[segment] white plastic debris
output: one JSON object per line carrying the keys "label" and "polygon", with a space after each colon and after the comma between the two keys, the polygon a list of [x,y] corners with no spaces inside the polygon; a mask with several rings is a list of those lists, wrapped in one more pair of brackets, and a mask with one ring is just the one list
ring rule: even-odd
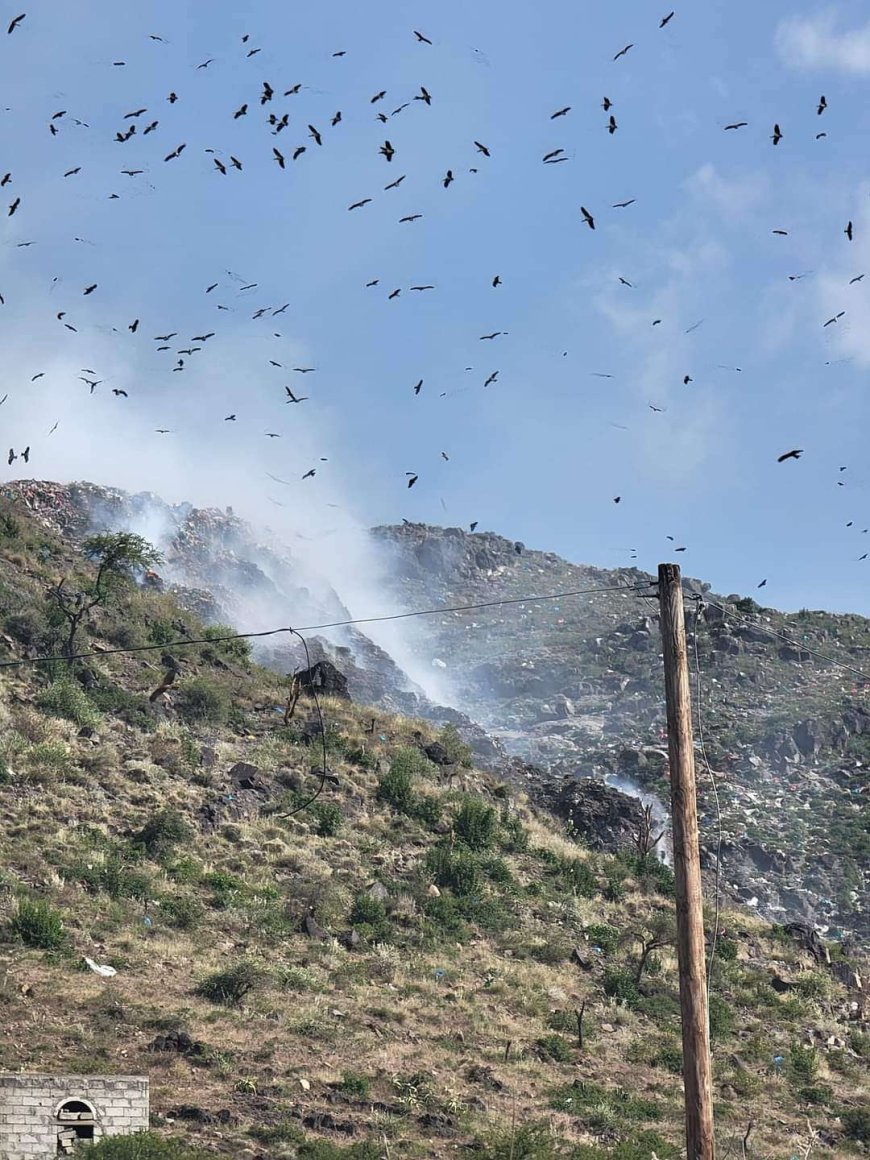
{"label": "white plastic debris", "polygon": [[116,969],[109,965],[102,965],[97,963],[89,957],[84,956],[84,960],[89,968],[94,972],[102,977],[109,978],[115,976],[117,973]]}

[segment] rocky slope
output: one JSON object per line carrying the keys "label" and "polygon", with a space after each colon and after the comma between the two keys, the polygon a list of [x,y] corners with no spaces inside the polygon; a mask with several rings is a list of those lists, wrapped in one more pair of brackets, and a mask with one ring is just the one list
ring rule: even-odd
{"label": "rocky slope", "polygon": [[[456,1156],[498,1160],[679,1160],[682,1143],[682,1089],[672,875],[659,862],[629,849],[638,806],[595,781],[585,797],[558,793],[580,839],[568,840],[563,824],[501,778],[476,768],[457,733],[347,699],[343,681],[323,666],[333,696],[303,697],[286,723],[287,678],[254,663],[244,642],[222,640],[153,579],[120,581],[83,624],[79,643],[88,658],[74,665],[34,662],[57,647],[56,607],[47,593],[62,575],[72,590],[86,591],[96,575],[69,530],[62,536],[22,502],[0,499],[0,990],[0,1069],[148,1075],[155,1132],[182,1140],[179,1151],[137,1141],[114,1159],[371,1160]],[[772,928],[749,910],[720,913],[710,1003],[718,1146],[723,1155],[754,1120],[752,1147],[761,1155],[853,1156],[870,1129],[860,1087],[870,1045],[856,961],[806,927]],[[601,849],[591,818],[630,844],[616,855]],[[164,686],[166,643],[176,640],[177,677]],[[536,775],[515,758],[515,776]]]}
{"label": "rocky slope", "polygon": [[[593,777],[645,797],[661,819],[667,796],[667,762],[656,602],[650,576],[633,569],[609,570],[578,566],[493,535],[409,524],[373,530],[373,541],[390,562],[387,570],[397,611],[511,600],[511,604],[423,617],[414,622],[416,653],[460,711],[434,702],[366,632],[352,627],[310,637],[310,658],[330,658],[348,677],[351,694],[359,701],[459,726],[481,763],[552,804],[566,794],[575,800],[590,787],[562,787],[562,780]],[[796,919],[818,925],[836,937],[869,934],[866,869],[870,861],[867,815],[870,726],[866,679],[818,659],[817,651],[857,671],[870,664],[870,621],[810,611],[789,617],[736,596],[716,597],[706,583],[685,580],[693,668],[701,670],[695,701],[705,748],[698,756],[705,860],[712,879],[719,834],[715,787],[722,821],[722,889],[772,920]],[[252,529],[231,512],[164,504],[159,498],[88,485],[25,481],[4,489],[34,517],[75,541],[96,527],[136,528],[159,542],[166,563],[147,581],[210,623],[228,622],[247,628],[291,622],[317,624],[350,618],[328,577],[315,574],[269,533]],[[300,643],[281,635],[258,643],[258,658],[283,673],[308,663]],[[600,824],[596,841],[615,846],[619,829]],[[587,590],[586,594],[535,602],[523,597]],[[586,815],[601,818],[591,794]],[[629,818],[633,806],[623,801],[618,807]]]}

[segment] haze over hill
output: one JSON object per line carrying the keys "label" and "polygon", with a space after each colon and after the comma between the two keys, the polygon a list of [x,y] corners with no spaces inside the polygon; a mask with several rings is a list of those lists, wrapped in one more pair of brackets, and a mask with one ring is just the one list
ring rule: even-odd
{"label": "haze over hill", "polygon": [[[510,753],[533,764],[516,771],[532,794],[551,803],[559,796],[562,777],[595,777],[666,806],[668,799],[661,662],[653,578],[636,569],[611,570],[576,564],[489,533],[407,524],[336,538],[329,552],[304,536],[289,545],[273,530],[249,525],[231,511],[167,504],[154,496],[92,486],[23,482],[5,488],[49,525],[77,538],[96,528],[133,530],[150,537],[167,557],[161,572],[181,603],[213,623],[233,623],[240,631],[265,632],[288,625],[301,628],[431,609],[509,601],[503,605],[309,631],[314,654],[329,656],[348,677],[355,698],[403,712],[460,724],[483,762],[500,771]],[[870,652],[870,620],[812,612],[788,616],[737,595],[716,596],[705,582],[685,579],[695,690],[705,868],[713,874],[722,821],[722,889],[774,920],[801,920],[835,932],[867,935],[868,841],[866,827],[870,734],[865,669]],[[281,635],[254,642],[258,657],[283,673],[305,664],[301,647]],[[523,598],[559,593],[582,593],[540,602]]]}

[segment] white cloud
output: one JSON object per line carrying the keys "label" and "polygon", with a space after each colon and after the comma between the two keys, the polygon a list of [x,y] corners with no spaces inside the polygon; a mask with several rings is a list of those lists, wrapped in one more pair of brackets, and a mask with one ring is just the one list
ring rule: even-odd
{"label": "white cloud", "polygon": [[780,22],[776,34],[776,47],[783,61],[790,67],[811,70],[833,69],[856,74],[870,74],[870,22],[860,28],[837,31],[833,14],[829,12],[815,17],[804,18],[794,17]]}

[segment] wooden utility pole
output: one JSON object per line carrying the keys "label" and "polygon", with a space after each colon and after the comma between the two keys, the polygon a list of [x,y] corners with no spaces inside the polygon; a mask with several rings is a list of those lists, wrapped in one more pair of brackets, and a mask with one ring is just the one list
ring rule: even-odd
{"label": "wooden utility pole", "polygon": [[714,1160],[714,1138],[705,943],[689,675],[685,623],[680,568],[673,564],[661,564],[658,575],[666,693],[678,946],[679,983],[681,1010],[687,1149],[687,1160]]}

